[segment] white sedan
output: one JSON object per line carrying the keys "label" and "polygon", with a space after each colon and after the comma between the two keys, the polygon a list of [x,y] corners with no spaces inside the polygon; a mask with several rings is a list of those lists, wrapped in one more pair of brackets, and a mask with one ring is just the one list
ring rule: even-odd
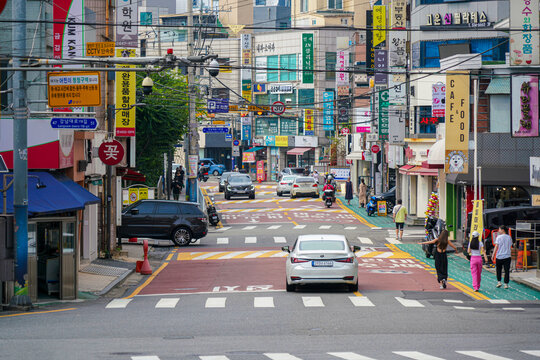
{"label": "white sedan", "polygon": [[293,175],[289,175],[287,176],[283,176],[276,187],[276,192],[277,196],[281,196],[286,193],[290,193],[293,181],[297,177]]}
{"label": "white sedan", "polygon": [[286,291],[294,291],[297,285],[325,283],[340,283],[347,284],[349,291],[357,291],[358,287],[358,262],[355,253],[361,249],[357,246],[351,247],[344,235],[300,235],[291,249],[287,245],[281,249],[289,254],[286,261]]}

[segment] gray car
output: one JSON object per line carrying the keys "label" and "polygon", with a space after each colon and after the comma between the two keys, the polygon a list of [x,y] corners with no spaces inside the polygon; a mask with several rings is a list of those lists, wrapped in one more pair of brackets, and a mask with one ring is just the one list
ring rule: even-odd
{"label": "gray car", "polygon": [[240,174],[238,175],[229,176],[225,184],[224,196],[226,200],[230,200],[234,196],[247,196],[251,199],[255,199],[255,188],[249,175],[245,174]]}
{"label": "gray car", "polygon": [[234,174],[238,174],[239,173],[231,172],[225,172],[221,175],[220,179],[218,189],[219,192],[223,192],[225,188],[225,184],[229,176]]}

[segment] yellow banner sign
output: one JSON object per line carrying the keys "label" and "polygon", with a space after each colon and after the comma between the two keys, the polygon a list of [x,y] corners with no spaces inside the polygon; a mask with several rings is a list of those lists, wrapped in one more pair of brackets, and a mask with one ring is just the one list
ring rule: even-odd
{"label": "yellow banner sign", "polygon": [[114,42],[87,42],[86,45],[86,56],[111,57],[114,56],[115,44]]}
{"label": "yellow banner sign", "polygon": [[55,72],[47,74],[48,84],[48,104],[50,108],[68,107],[97,106],[101,106],[100,76],[99,72],[84,72]]}
{"label": "yellow banner sign", "polygon": [[484,227],[483,226],[483,200],[477,200],[473,201],[473,208],[471,220],[471,225],[469,237],[469,241],[472,240],[472,234],[475,230],[476,231],[480,234],[480,239],[482,239]]}
{"label": "yellow banner sign", "polygon": [[[136,102],[136,73],[132,71],[128,71],[124,72],[117,72],[115,81],[116,85],[116,106],[117,110],[115,110],[116,122],[116,136],[127,137],[135,136],[136,112],[134,105]],[[116,52],[118,57],[135,57],[135,49],[117,49]],[[135,68],[135,65],[118,64],[116,68]]]}
{"label": "yellow banner sign", "polygon": [[252,102],[252,94],[251,90],[242,90],[242,97],[249,102]]}
{"label": "yellow banner sign", "polygon": [[382,43],[386,40],[386,5],[377,5],[373,7],[373,29],[374,27],[373,36],[373,45],[376,46]]}
{"label": "yellow banner sign", "polygon": [[469,161],[468,154],[469,132],[469,104],[470,78],[468,74],[452,72],[448,71],[446,78],[446,102],[445,117],[446,121],[445,150],[445,173],[453,174],[464,173],[468,173],[468,165]]}
{"label": "yellow banner sign", "polygon": [[275,136],[275,146],[278,147],[288,147],[288,136]]}
{"label": "yellow banner sign", "polygon": [[312,109],[305,109],[304,112],[304,135],[309,136],[314,136],[314,110]]}

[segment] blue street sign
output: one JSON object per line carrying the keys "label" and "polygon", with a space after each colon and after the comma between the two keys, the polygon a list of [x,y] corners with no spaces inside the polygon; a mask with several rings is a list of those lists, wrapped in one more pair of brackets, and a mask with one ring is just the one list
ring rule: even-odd
{"label": "blue street sign", "polygon": [[203,133],[228,133],[229,129],[230,128],[224,127],[204,127],[203,129]]}
{"label": "blue street sign", "polygon": [[67,129],[88,130],[95,130],[99,124],[95,118],[51,118],[51,127],[55,129]]}
{"label": "blue street sign", "polygon": [[240,145],[240,141],[236,139],[233,141],[233,145],[235,146],[239,146]]}
{"label": "blue street sign", "polygon": [[227,141],[231,141],[232,139],[232,134],[226,134],[225,136],[225,140]]}
{"label": "blue street sign", "polygon": [[228,113],[229,111],[229,99],[214,98],[212,99],[208,99],[207,102],[207,112],[210,113]]}

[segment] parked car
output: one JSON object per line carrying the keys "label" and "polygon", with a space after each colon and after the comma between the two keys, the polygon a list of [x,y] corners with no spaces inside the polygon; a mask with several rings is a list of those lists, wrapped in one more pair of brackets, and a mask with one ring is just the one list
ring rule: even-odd
{"label": "parked car", "polygon": [[218,190],[219,192],[223,192],[225,188],[225,183],[229,175],[237,174],[239,173],[231,172],[223,172],[221,175],[219,182]]}
{"label": "parked car", "polygon": [[199,166],[207,166],[209,169],[209,174],[211,174],[215,176],[219,176],[226,170],[225,166],[221,164],[217,164],[212,158],[203,158],[199,160]]}
{"label": "parked car", "polygon": [[300,167],[285,167],[287,168],[283,168],[280,173],[279,176],[280,180],[283,176],[288,176],[292,175],[299,176],[303,176],[304,174],[305,169]]}
{"label": "parked car", "polygon": [[391,213],[396,203],[396,187],[394,186],[388,191],[375,196],[377,201],[386,201],[387,205],[387,210],[390,214]]}
{"label": "parked car", "polygon": [[168,239],[180,246],[185,246],[198,239],[205,237],[208,232],[208,225],[206,216],[199,208],[197,203],[173,201],[167,200],[140,200],[124,209],[122,213],[122,225],[117,227],[117,237],[122,238],[141,237],[145,238],[162,239]]}
{"label": "parked car", "polygon": [[247,196],[251,199],[255,199],[255,188],[249,175],[243,174],[239,174],[237,175],[229,176],[226,181],[225,186],[224,196],[226,200],[230,200],[234,196]]}
{"label": "parked car", "polygon": [[319,197],[319,192],[318,185],[314,178],[312,177],[298,176],[300,177],[295,177],[291,186],[291,198],[295,198],[299,196],[311,196],[317,198]]}
{"label": "parked car", "polygon": [[282,250],[289,253],[286,262],[286,291],[294,291],[297,285],[328,283],[342,283],[347,285],[349,291],[357,291],[358,287],[358,262],[355,253],[361,249],[357,246],[351,247],[344,235],[300,235],[291,249],[287,246],[282,247]]}
{"label": "parked car", "polygon": [[296,176],[283,176],[281,180],[279,180],[277,185],[276,188],[276,192],[277,196],[281,196],[284,194],[290,194],[292,184]]}

